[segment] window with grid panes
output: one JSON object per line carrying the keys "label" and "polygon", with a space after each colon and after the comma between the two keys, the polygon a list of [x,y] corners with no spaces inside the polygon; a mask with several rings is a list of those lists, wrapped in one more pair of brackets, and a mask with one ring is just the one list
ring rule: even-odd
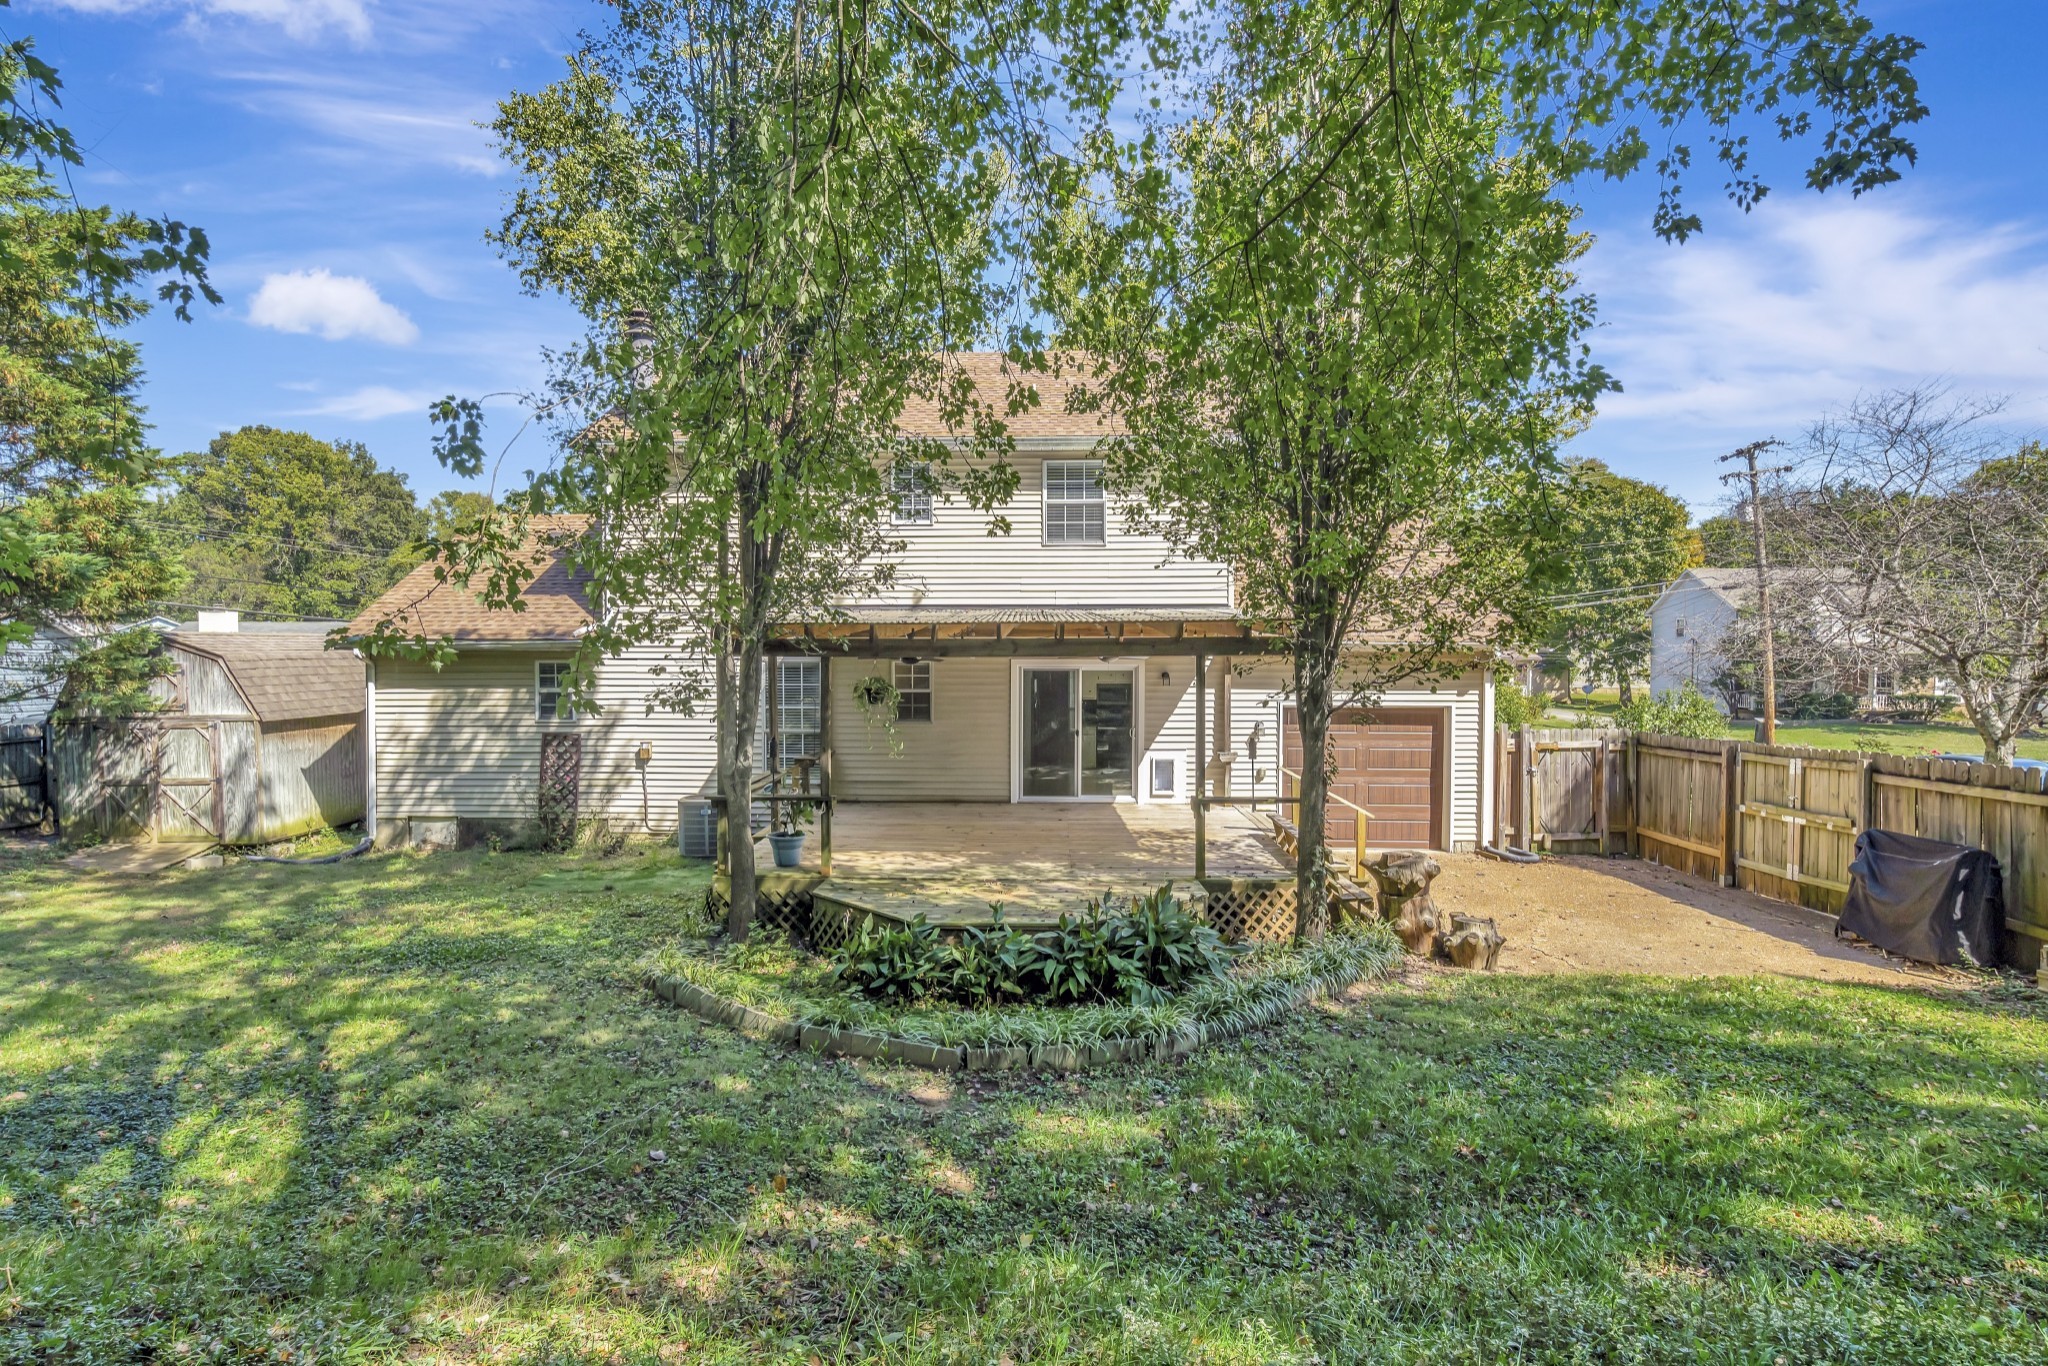
{"label": "window with grid panes", "polygon": [[1043,486],[1044,544],[1100,545],[1105,542],[1106,519],[1105,497],[1100,482],[1102,462],[1095,460],[1045,461],[1043,468]]}
{"label": "window with grid panes", "polygon": [[814,758],[822,753],[822,661],[816,658],[783,658],[777,660],[775,675],[777,689],[778,751],[780,762],[785,765],[800,758]]}
{"label": "window with grid panes", "polygon": [[932,667],[929,661],[910,662],[896,661],[893,666],[893,683],[898,693],[897,721],[930,721],[932,717]]}
{"label": "window with grid panes", "polygon": [[905,460],[896,462],[892,471],[892,488],[895,499],[894,523],[898,525],[930,525],[933,520],[933,497],[929,464],[923,461]]}
{"label": "window with grid panes", "polygon": [[536,666],[535,714],[540,720],[575,720],[575,713],[569,691],[573,670],[572,664],[565,661],[537,661]]}

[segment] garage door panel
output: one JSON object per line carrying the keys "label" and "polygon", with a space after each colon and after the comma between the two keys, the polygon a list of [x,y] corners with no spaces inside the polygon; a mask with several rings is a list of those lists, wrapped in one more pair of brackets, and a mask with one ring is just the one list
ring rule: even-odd
{"label": "garage door panel", "polygon": [[[1330,740],[1337,771],[1332,782],[1332,793],[1369,809],[1367,843],[1375,848],[1435,846],[1444,838],[1442,765],[1445,718],[1433,712],[1373,712],[1347,708],[1333,714]],[[1353,844],[1356,815],[1351,809],[1333,801],[1325,822],[1326,839],[1340,848]],[[1302,749],[1291,709],[1283,732],[1283,763],[1300,770]]]}

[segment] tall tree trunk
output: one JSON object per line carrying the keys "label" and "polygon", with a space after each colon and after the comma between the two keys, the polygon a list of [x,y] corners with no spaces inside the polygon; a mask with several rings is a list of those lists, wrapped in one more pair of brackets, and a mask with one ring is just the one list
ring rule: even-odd
{"label": "tall tree trunk", "polygon": [[1324,938],[1329,926],[1329,867],[1325,833],[1330,778],[1329,729],[1331,714],[1331,671],[1318,652],[1302,652],[1298,647],[1295,662],[1297,685],[1297,722],[1302,745],[1302,771],[1297,830],[1297,936],[1305,942]]}
{"label": "tall tree trunk", "polygon": [[727,930],[730,937],[743,941],[751,931],[757,907],[757,884],[751,816],[752,755],[761,686],[763,654],[759,640],[742,638],[721,665],[721,679],[725,694],[720,703],[719,748],[719,789],[728,813],[729,904]]}

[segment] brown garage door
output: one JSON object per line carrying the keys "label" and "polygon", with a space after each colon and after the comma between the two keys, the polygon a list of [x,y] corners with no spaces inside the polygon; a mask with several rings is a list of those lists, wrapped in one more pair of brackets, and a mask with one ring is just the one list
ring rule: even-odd
{"label": "brown garage door", "polygon": [[[1373,848],[1443,848],[1447,843],[1443,785],[1444,709],[1382,710],[1342,709],[1333,715],[1330,733],[1336,768],[1331,791],[1370,811],[1366,842]],[[1348,807],[1332,801],[1326,814],[1325,837],[1338,850],[1353,846],[1356,814]],[[1302,772],[1302,749],[1293,708],[1287,709],[1281,762],[1291,771]]]}

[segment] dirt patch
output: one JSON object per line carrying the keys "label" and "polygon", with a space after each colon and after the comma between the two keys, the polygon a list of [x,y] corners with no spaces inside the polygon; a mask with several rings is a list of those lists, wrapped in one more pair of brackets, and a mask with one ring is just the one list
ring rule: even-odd
{"label": "dirt patch", "polygon": [[1472,855],[1438,855],[1445,869],[1432,888],[1441,904],[1451,911],[1493,917],[1505,939],[1500,969],[1520,973],[1623,972],[1686,976],[1715,976],[1771,973],[1824,980],[1966,986],[1970,979],[1961,974],[1888,959],[1799,918],[1810,913],[1637,860],[1564,856],[1529,865],[1508,864]]}

